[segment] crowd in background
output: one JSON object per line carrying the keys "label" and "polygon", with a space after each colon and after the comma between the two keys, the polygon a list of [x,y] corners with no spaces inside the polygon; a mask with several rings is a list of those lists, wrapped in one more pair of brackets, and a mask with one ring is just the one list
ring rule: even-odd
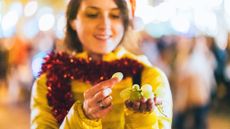
{"label": "crowd in background", "polygon": [[[47,52],[53,48],[54,43],[54,39],[48,32],[46,33],[41,32],[37,36],[30,40],[26,39],[19,35],[16,35],[10,38],[4,38],[0,39],[0,94],[0,98],[1,102],[18,103],[28,102],[29,100],[32,84],[36,76],[33,73],[32,63],[37,54],[41,52]],[[35,66],[39,64],[34,64]]]}
{"label": "crowd in background", "polygon": [[142,50],[150,59],[153,65],[160,67],[167,75],[170,81],[170,84],[173,95],[174,111],[173,129],[188,129],[192,128],[197,129],[204,129],[208,128],[207,123],[208,114],[210,109],[216,106],[221,106],[221,103],[225,103],[229,106],[230,104],[228,100],[230,96],[230,69],[229,71],[230,63],[230,41],[229,43],[230,33],[228,37],[226,49],[221,49],[217,44],[214,38],[210,36],[200,35],[201,36],[192,37],[169,35],[171,36],[163,36],[157,39],[151,37],[144,32],[144,37],[142,43]]}
{"label": "crowd in background", "polygon": [[[148,57],[152,64],[160,68],[165,72],[169,79],[171,88],[173,94],[174,108],[174,115],[173,126],[177,129],[184,129],[190,126],[196,125],[196,128],[205,128],[209,109],[222,103],[227,104],[227,100],[230,96],[230,33],[226,42],[226,49],[220,48],[213,37],[203,35],[191,37],[172,35],[166,35],[159,38],[155,38],[149,35],[145,32],[141,32],[140,51]],[[32,40],[26,40],[17,35],[9,39],[0,39],[0,98],[1,102],[8,102],[12,103],[29,102],[30,91],[32,86],[32,83],[36,76],[33,75],[33,71],[32,64],[37,54],[42,51],[46,52],[56,48],[61,50],[62,43],[51,34],[47,32],[48,33],[40,33]]]}

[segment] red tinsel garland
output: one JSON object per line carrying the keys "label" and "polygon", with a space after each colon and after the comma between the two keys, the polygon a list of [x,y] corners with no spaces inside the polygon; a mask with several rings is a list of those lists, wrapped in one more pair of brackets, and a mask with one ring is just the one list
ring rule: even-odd
{"label": "red tinsel garland", "polygon": [[125,78],[129,76],[131,77],[143,70],[143,65],[135,60],[127,58],[124,58],[110,62],[102,61],[95,61],[87,59],[73,57],[66,53],[62,52],[57,52],[59,53],[52,52],[45,58],[40,75],[46,72],[47,76],[47,82],[46,82],[48,90],[47,98],[48,100],[48,105],[52,107],[52,112],[54,116],[57,120],[60,125],[61,123],[71,107],[75,101],[72,94],[71,89],[71,80],[79,80],[83,82],[89,83],[93,85],[101,81],[109,79],[114,73],[119,71],[123,73]]}

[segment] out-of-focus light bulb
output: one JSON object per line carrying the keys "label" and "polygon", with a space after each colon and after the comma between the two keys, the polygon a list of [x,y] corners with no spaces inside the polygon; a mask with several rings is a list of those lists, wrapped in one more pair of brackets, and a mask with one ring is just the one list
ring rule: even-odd
{"label": "out-of-focus light bulb", "polygon": [[24,15],[28,17],[34,15],[36,13],[38,6],[38,5],[37,1],[32,1],[27,4],[26,5],[24,9]]}
{"label": "out-of-focus light bulb", "polygon": [[57,21],[57,25],[56,36],[60,39],[64,38],[64,31],[66,24],[66,19],[64,15],[63,15],[59,17]]}
{"label": "out-of-focus light bulb", "polygon": [[188,32],[190,27],[190,21],[184,17],[182,16],[176,16],[172,18],[171,21],[170,20],[172,26],[176,31],[184,33]]}
{"label": "out-of-focus light bulb", "polygon": [[201,12],[203,11],[199,11],[195,13],[195,24],[199,30],[200,30],[208,34],[215,35],[217,32],[217,19],[216,15],[212,12],[206,12],[208,11]]}
{"label": "out-of-focus light bulb", "polygon": [[224,9],[226,13],[230,16],[230,0],[225,0],[224,3]]}
{"label": "out-of-focus light bulb", "polygon": [[53,14],[45,14],[41,16],[39,20],[39,29],[42,31],[47,31],[51,29],[52,29],[53,25],[54,27],[55,22],[55,18]]}
{"label": "out-of-focus light bulb", "polygon": [[13,32],[15,29],[15,27],[19,18],[18,13],[14,10],[12,11],[11,11],[4,15],[2,21],[1,25],[4,37],[10,37],[13,33]]}
{"label": "out-of-focus light bulb", "polygon": [[155,7],[155,8],[156,13],[157,11],[156,16],[157,14],[156,19],[161,22],[165,22],[167,21],[176,14],[176,7],[170,2],[164,2],[159,5]]}
{"label": "out-of-focus light bulb", "polygon": [[38,27],[36,19],[32,19],[27,21],[26,22],[23,29],[23,33],[26,38],[31,39],[34,37],[35,37],[39,30]]}

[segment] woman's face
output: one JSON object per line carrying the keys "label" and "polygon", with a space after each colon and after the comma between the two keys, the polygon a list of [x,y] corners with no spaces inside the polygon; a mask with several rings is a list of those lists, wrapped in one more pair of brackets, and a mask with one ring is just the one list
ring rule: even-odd
{"label": "woman's face", "polygon": [[108,53],[112,51],[117,47],[121,40],[124,34],[124,27],[122,22],[122,18],[118,7],[115,3],[114,0],[83,0],[81,3],[76,19],[71,22],[72,29],[76,30],[76,31],[81,42],[83,46],[83,49],[91,53],[104,54]]}

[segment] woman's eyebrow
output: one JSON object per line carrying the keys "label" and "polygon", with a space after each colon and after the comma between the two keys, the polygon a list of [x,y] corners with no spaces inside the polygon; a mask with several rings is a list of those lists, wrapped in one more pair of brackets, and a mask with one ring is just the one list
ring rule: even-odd
{"label": "woman's eyebrow", "polygon": [[[86,9],[90,9],[101,10],[101,8],[94,6],[89,6],[87,7],[86,8]],[[118,8],[112,8],[109,10],[116,11],[116,10],[120,11],[120,9]]]}
{"label": "woman's eyebrow", "polygon": [[89,6],[85,8],[87,9],[91,9],[100,10],[100,8],[93,6]]}

